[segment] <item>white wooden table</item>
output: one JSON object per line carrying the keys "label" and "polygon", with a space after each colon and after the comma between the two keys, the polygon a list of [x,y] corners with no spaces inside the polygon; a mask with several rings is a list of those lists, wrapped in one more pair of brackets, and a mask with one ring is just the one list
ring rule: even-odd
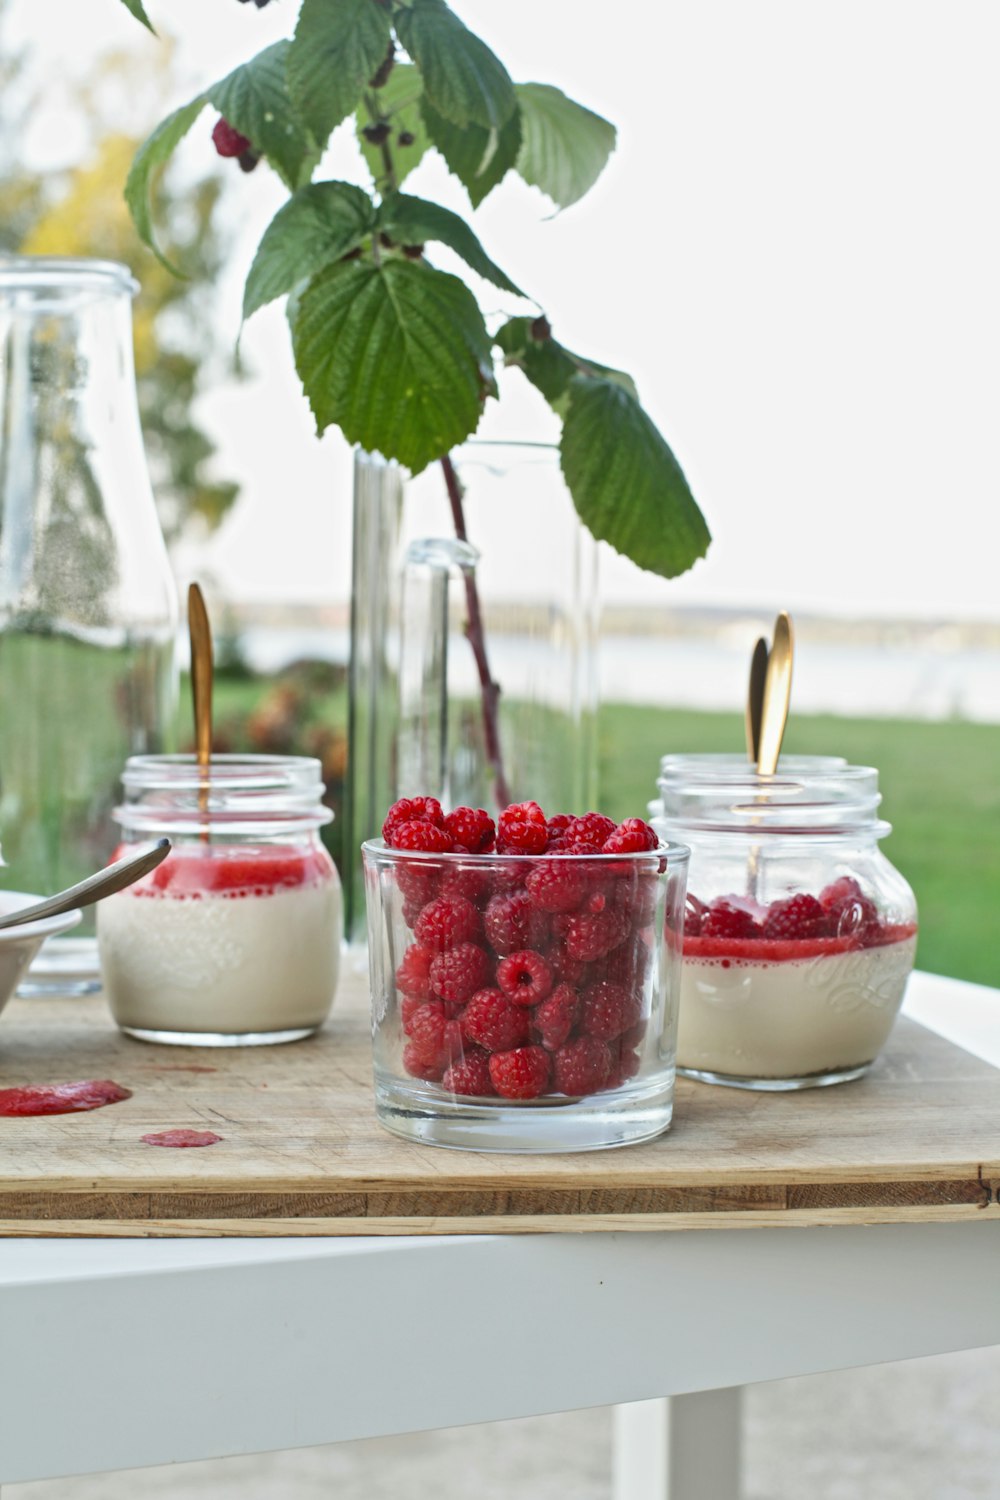
{"label": "white wooden table", "polygon": [[[0,1482],[14,1482],[311,1445],[609,1404],[618,1404],[614,1489],[619,1500],[734,1500],[739,1491],[740,1387],[749,1383],[1000,1343],[1000,1222],[620,1234],[297,1240],[9,1240],[0,1242]],[[906,1003],[909,1015],[1000,1067],[1000,991],[917,974]],[[475,1356],[462,1309],[475,1311]]]}

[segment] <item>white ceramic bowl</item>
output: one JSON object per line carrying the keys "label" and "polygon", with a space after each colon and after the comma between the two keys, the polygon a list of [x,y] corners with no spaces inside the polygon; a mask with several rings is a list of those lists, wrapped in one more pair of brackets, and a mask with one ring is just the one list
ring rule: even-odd
{"label": "white ceramic bowl", "polygon": [[[68,930],[80,923],[82,912],[77,910],[7,929],[0,929],[0,1012],[4,1008],[45,939]],[[41,895],[3,890],[0,894],[0,915],[5,915],[44,899]]]}

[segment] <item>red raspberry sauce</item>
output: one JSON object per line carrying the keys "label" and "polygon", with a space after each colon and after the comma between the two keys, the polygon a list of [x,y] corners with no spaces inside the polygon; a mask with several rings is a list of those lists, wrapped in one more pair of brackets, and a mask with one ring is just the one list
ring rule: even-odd
{"label": "red raspberry sauce", "polygon": [[[692,936],[687,935],[683,942],[683,953],[690,958],[753,960],[770,963],[800,960],[858,950],[860,946],[854,937],[822,937],[798,939],[729,938]],[[897,924],[880,927],[877,941],[866,942],[865,947],[884,946],[914,937],[917,929],[915,924]]]}
{"label": "red raspberry sauce", "polygon": [[[131,894],[141,897],[165,896],[180,899],[199,899],[206,893],[232,899],[270,895],[276,892],[324,882],[331,877],[332,863],[325,851],[273,845],[220,845],[203,847],[183,845],[175,848],[163,863],[146,878],[130,887]],[[127,852],[126,846],[121,846],[115,857]]]}
{"label": "red raspberry sauce", "polygon": [[0,1117],[18,1117],[41,1116],[92,1110],[130,1098],[131,1091],[109,1080],[88,1080],[54,1085],[29,1085],[0,1090]]}
{"label": "red raspberry sauce", "polygon": [[180,1148],[205,1147],[220,1142],[223,1138],[210,1131],[197,1131],[189,1129],[178,1128],[144,1135],[140,1138],[142,1142],[152,1146]]}

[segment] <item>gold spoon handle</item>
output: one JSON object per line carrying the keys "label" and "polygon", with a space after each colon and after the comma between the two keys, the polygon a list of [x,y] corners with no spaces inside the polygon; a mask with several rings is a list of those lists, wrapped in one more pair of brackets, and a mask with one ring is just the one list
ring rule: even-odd
{"label": "gold spoon handle", "polygon": [[790,704],[794,647],[790,616],[784,610],[777,617],[765,678],[757,763],[758,775],[765,777],[773,776],[776,770],[786,726]]}
{"label": "gold spoon handle", "polygon": [[751,661],[745,722],[748,759],[754,767],[758,762],[764,691],[769,654],[766,637],[760,637],[756,642]]}
{"label": "gold spoon handle", "polygon": [[191,674],[197,762],[200,767],[207,769],[211,762],[212,728],[213,658],[211,629],[203,596],[198,583],[191,583],[188,594],[188,615],[191,656]]}

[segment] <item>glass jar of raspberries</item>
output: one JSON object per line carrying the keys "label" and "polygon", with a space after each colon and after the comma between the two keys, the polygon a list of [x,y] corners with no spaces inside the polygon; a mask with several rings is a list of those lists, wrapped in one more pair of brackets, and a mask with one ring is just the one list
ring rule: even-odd
{"label": "glass jar of raspberries", "polygon": [[903,998],[916,947],[916,903],[911,889],[877,847],[891,826],[879,819],[878,772],[826,757],[801,757],[780,762],[777,774],[767,779],[733,758],[675,756],[664,759],[651,818],[661,836],[683,840],[692,850],[685,920],[677,1060],[679,1071],[699,1080],[764,1090],[797,1089],[852,1080],[865,1074],[886,1041]]}
{"label": "glass jar of raspberries", "polygon": [[369,934],[376,1104],[381,1123],[398,1135],[432,1144],[523,1153],[597,1149],[648,1139],[668,1129],[672,1115],[681,944],[688,850],[661,842],[648,824],[632,818],[619,825],[599,814],[547,817],[534,802],[511,805],[494,822],[484,811],[461,807],[445,815],[436,799],[420,796],[395,803],[384,822],[383,838],[363,845]]}

